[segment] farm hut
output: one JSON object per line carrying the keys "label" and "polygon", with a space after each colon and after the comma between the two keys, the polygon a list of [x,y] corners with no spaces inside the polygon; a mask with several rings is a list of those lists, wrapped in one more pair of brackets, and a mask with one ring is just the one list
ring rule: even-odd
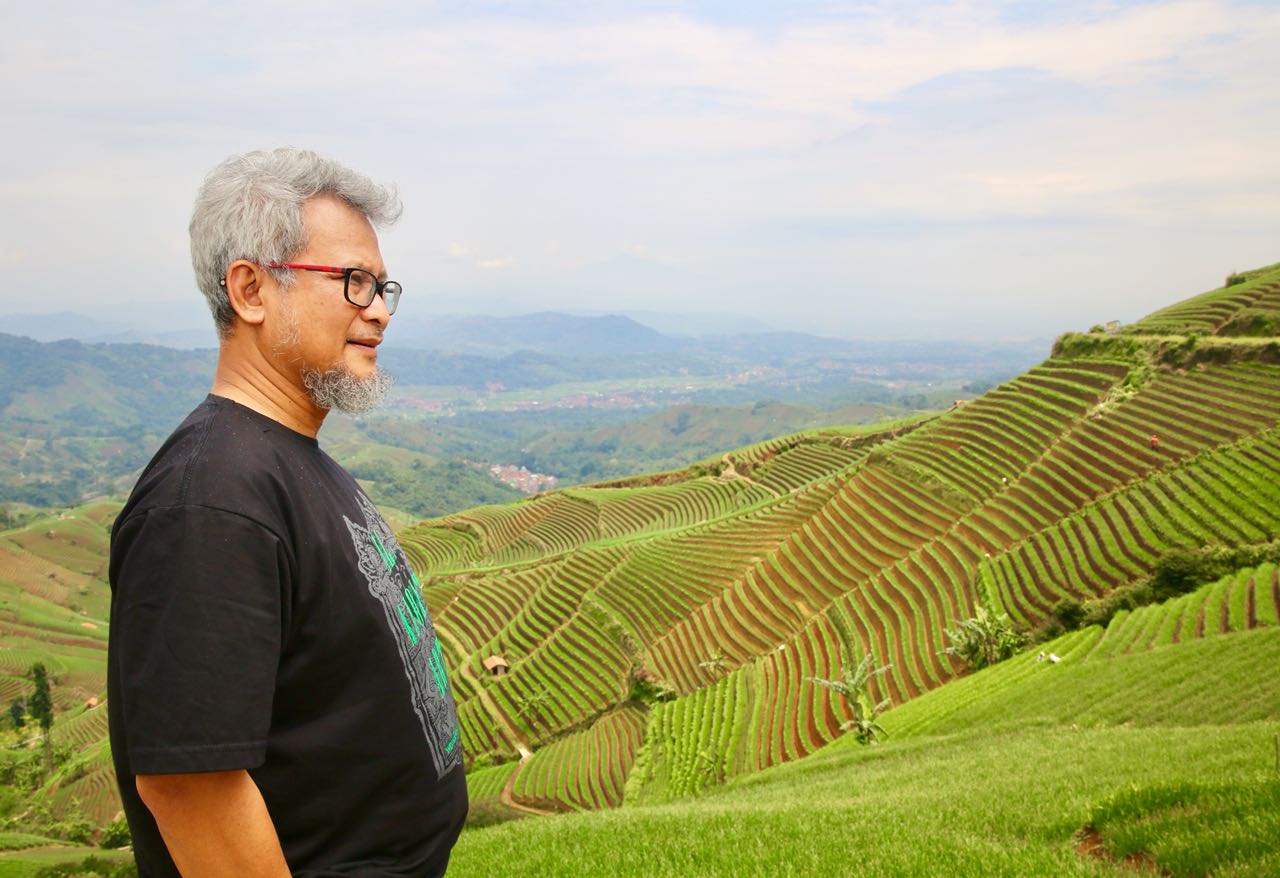
{"label": "farm hut", "polygon": [[509,665],[503,657],[498,655],[491,655],[483,660],[482,665],[492,676],[499,676],[507,673],[509,669]]}

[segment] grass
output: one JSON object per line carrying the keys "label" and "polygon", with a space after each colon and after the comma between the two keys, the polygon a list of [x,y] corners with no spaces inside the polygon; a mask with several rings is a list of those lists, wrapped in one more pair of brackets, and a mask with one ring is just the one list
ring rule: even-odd
{"label": "grass", "polygon": [[48,847],[38,847],[25,850],[0,853],[0,878],[33,878],[42,868],[69,863],[79,864],[90,858],[119,865],[132,862],[132,853],[128,851],[109,851],[91,847],[77,846],[58,841],[43,840]]}
{"label": "grass", "polygon": [[1076,854],[1076,835],[1100,806],[1121,790],[1192,782],[1203,776],[1223,777],[1240,786],[1250,782],[1269,753],[1270,738],[1280,724],[1268,723],[1220,728],[1208,735],[1198,727],[1072,729],[1031,725],[994,734],[984,732],[892,742],[873,748],[831,748],[815,756],[756,775],[717,794],[682,803],[534,820],[465,832],[453,856],[450,878],[487,875],[750,876],[898,875],[1019,876],[1118,874],[1114,867]]}
{"label": "grass", "polygon": [[[1085,826],[1097,827],[1116,859],[1141,850],[1175,874],[1269,875],[1277,848],[1273,738],[1280,733],[1280,686],[1273,671],[1280,663],[1280,629],[1256,629],[1108,659],[1085,659],[1099,632],[1075,632],[1046,647],[1065,657],[1061,664],[1039,663],[1027,654],[930,692],[881,717],[892,738],[882,745],[863,747],[844,737],[810,757],[746,776],[694,799],[588,814],[543,818],[464,832],[451,864],[450,878],[485,875],[755,876],[892,875],[1013,876],[1125,874],[1118,862],[1077,853]],[[1201,828],[1177,807],[1158,807],[1180,789],[1204,816]]]}
{"label": "grass", "polygon": [[1275,876],[1280,870],[1280,775],[1269,778],[1210,783],[1190,781],[1127,788],[1115,794],[1093,810],[1089,823],[1101,836],[1112,856],[1120,858],[1147,854],[1173,876]]}

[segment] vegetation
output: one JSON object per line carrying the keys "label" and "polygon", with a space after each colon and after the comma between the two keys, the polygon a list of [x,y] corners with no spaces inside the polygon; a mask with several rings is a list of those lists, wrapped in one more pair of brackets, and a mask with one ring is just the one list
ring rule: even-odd
{"label": "vegetation", "polygon": [[1175,876],[1203,876],[1213,874],[1272,876],[1280,871],[1280,853],[1274,841],[1280,834],[1280,779],[1238,779],[1224,783],[1187,780],[1121,790],[1094,808],[1085,830],[1094,832],[1114,860],[1146,860]]}
{"label": "vegetation", "polygon": [[958,622],[956,629],[946,629],[945,633],[951,644],[944,650],[945,654],[956,656],[964,661],[970,669],[977,670],[1007,659],[1020,650],[1027,640],[1025,633],[1017,630],[1007,614],[994,614],[980,604],[975,606],[975,617]]}
{"label": "vegetation", "polygon": [[845,701],[852,715],[851,719],[841,724],[841,730],[850,732],[860,744],[873,744],[886,734],[884,730],[875,720],[889,705],[889,698],[876,702],[870,691],[870,683],[873,678],[889,670],[889,666],[883,666],[873,669],[874,656],[867,654],[852,671],[845,666],[842,679],[833,681],[820,678],[809,678],[811,682],[837,692]]}
{"label": "vegetation", "polygon": [[1234,571],[1263,563],[1280,561],[1280,540],[1264,544],[1237,546],[1206,546],[1194,548],[1178,548],[1165,553],[1157,560],[1150,578],[1151,593],[1154,600],[1161,601],[1192,591],[1204,584],[1217,580]]}
{"label": "vegetation", "polygon": [[406,466],[397,462],[393,456],[384,454],[374,459],[365,448],[362,460],[350,466],[349,471],[364,484],[375,504],[403,510],[419,518],[440,516],[459,509],[477,505],[509,502],[524,497],[522,493],[499,482],[488,473],[458,461],[448,461],[425,465],[417,458]]}
{"label": "vegetation", "polygon": [[[1110,874],[1130,854],[1169,870],[1212,861],[1214,874],[1267,872],[1266,855],[1230,841],[1230,815],[1270,795],[1251,786],[1269,765],[1280,718],[1274,668],[1280,657],[1280,576],[1274,549],[1280,526],[1280,340],[1238,334],[1251,311],[1280,311],[1280,270],[1169,307],[1127,328],[1063,338],[1048,361],[942,414],[780,433],[676,467],[453,512],[400,530],[449,660],[477,808],[451,871],[652,874],[834,874],[857,862],[887,874]],[[104,738],[105,534],[115,508],[105,504],[36,517],[0,534],[0,694],[11,704],[30,695],[29,666],[46,664],[59,732],[51,778],[38,766],[35,721],[16,731],[0,809],[25,857],[34,837],[104,841],[118,815]],[[459,442],[479,447],[488,412],[454,416],[455,433],[400,417],[335,421],[326,446],[359,473],[375,497],[425,509],[431,472],[461,481]],[[588,439],[589,416],[566,414],[587,455],[639,453],[651,428],[655,454],[668,442],[695,442],[712,413],[692,407],[656,414],[646,426]],[[1191,807],[1223,815],[1219,841],[1199,844],[1179,815]],[[1021,630],[1037,630],[1046,662],[1016,651]],[[607,810],[494,826],[538,813]],[[510,671],[492,677],[481,663],[496,653]],[[788,403],[751,406],[763,418]],[[862,671],[851,700],[839,688]],[[871,752],[856,741],[891,735]]]}
{"label": "vegetation", "polygon": [[27,706],[29,714],[39,725],[42,733],[43,745],[48,771],[53,770],[53,745],[51,730],[54,720],[47,671],[42,663],[38,662],[31,666],[30,674],[33,686]]}
{"label": "vegetation", "polygon": [[[872,750],[837,742],[814,756],[743,778],[691,799],[465,831],[451,863],[451,875],[528,874],[658,876],[824,875],[846,873],[851,862],[875,874],[980,876],[1107,875],[1124,856],[1141,851],[1173,874],[1268,875],[1274,871],[1274,779],[1269,779],[1272,737],[1280,731],[1280,689],[1267,669],[1280,659],[1280,630],[1269,629],[1172,646],[1117,658],[1083,661],[1068,639],[1050,646],[1065,662],[1048,666],[1025,656],[988,668],[887,712],[882,719],[894,737]],[[1196,811],[1168,807],[1170,790],[1190,791],[1195,808],[1204,807],[1208,825],[1196,824]],[[1260,673],[1268,678],[1260,692],[1243,682]],[[1182,868],[1186,849],[1195,851],[1197,871]],[[1102,832],[1101,845],[1087,843],[1090,827]]]}
{"label": "vegetation", "polygon": [[[336,457],[344,464],[393,461],[387,469],[369,476],[375,500],[422,517],[516,497],[483,472],[490,463],[522,465],[575,484],[687,463],[714,451],[821,423],[876,420],[904,409],[937,408],[992,381],[1014,373],[1035,356],[1024,346],[872,345],[871,362],[892,371],[851,385],[850,371],[866,371],[868,353],[800,348],[769,353],[769,340],[719,353],[704,344],[678,356],[625,353],[585,356],[557,356],[519,352],[491,358],[387,347],[386,366],[401,379],[385,413],[357,420],[332,418],[321,436],[326,446],[348,444]],[[36,507],[69,507],[94,497],[126,495],[142,466],[182,417],[206,395],[214,364],[214,351],[180,351],[140,344],[88,344],[67,340],[45,344],[0,333],[0,500]],[[408,470],[405,450],[420,452],[420,469]],[[636,430],[618,429],[619,423],[651,417]],[[759,403],[768,397],[786,397],[788,405]],[[18,521],[0,521],[0,528],[18,526]]]}
{"label": "vegetation", "polygon": [[[1212,335],[1232,315],[1221,310],[1215,323],[1157,337],[1130,329],[1059,348],[1059,356],[943,416],[886,428],[804,431],[707,458],[693,467],[558,492],[507,507],[470,510],[408,530],[401,540],[421,570],[436,623],[451,636],[470,679],[458,686],[468,751],[510,760],[513,735],[539,749],[578,732],[634,696],[640,672],[662,682],[678,697],[653,705],[623,798],[629,804],[670,801],[811,754],[838,738],[855,711],[837,692],[815,681],[841,679],[844,654],[884,655],[887,669],[868,685],[872,703],[901,704],[1016,651],[1027,628],[1047,637],[1097,621],[1123,623],[1158,598],[1151,584],[1162,559],[1216,542],[1230,565],[1256,560],[1245,548],[1268,542],[1279,528],[1280,486],[1270,476],[1280,454],[1273,413],[1280,402],[1280,376],[1265,346]],[[477,673],[479,658],[493,651],[512,659],[510,674],[496,681]],[[1251,308],[1280,289],[1260,281],[1249,292]],[[1267,606],[1255,595],[1231,610],[1240,619]],[[1107,638],[1107,649],[1128,649],[1129,633]],[[669,425],[683,434],[691,429],[677,417]]]}

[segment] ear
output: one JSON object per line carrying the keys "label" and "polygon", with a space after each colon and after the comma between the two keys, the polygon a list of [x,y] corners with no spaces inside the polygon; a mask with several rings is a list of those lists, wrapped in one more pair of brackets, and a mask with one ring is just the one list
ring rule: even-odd
{"label": "ear", "polygon": [[247,324],[260,325],[265,318],[266,310],[262,295],[262,284],[273,282],[265,269],[247,260],[237,260],[229,266],[223,281],[231,306],[240,320]]}

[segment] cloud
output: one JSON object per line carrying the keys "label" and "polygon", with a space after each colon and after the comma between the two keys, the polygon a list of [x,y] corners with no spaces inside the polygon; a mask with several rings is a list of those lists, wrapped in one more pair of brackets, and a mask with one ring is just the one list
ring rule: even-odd
{"label": "cloud", "polygon": [[[24,86],[0,94],[0,115],[9,131],[39,132],[0,146],[0,239],[35,263],[64,264],[71,294],[102,295],[102,274],[168,289],[189,276],[184,247],[169,245],[184,228],[199,176],[228,153],[278,143],[306,144],[400,185],[408,211],[383,244],[398,274],[459,293],[480,289],[566,307],[589,301],[661,307],[768,309],[781,299],[790,315],[822,315],[857,291],[891,290],[902,308],[956,314],[955,289],[966,290],[964,312],[1008,316],[1026,286],[982,260],[1007,260],[1014,240],[1022,270],[1053,261],[1031,306],[1057,320],[1059,302],[1081,302],[1080,288],[1123,289],[1138,310],[1169,297],[1171,278],[1209,276],[1277,258],[1267,232],[1280,224],[1280,177],[1272,153],[1280,137],[1280,9],[1223,0],[1021,6],[982,2],[738,7],[668,4],[666,13],[622,4],[405,8],[399,4],[252,4],[232,0],[218,5],[15,7],[5,18],[23,37],[0,55],[0,76]],[[637,271],[638,260],[657,264],[661,272]]]}

